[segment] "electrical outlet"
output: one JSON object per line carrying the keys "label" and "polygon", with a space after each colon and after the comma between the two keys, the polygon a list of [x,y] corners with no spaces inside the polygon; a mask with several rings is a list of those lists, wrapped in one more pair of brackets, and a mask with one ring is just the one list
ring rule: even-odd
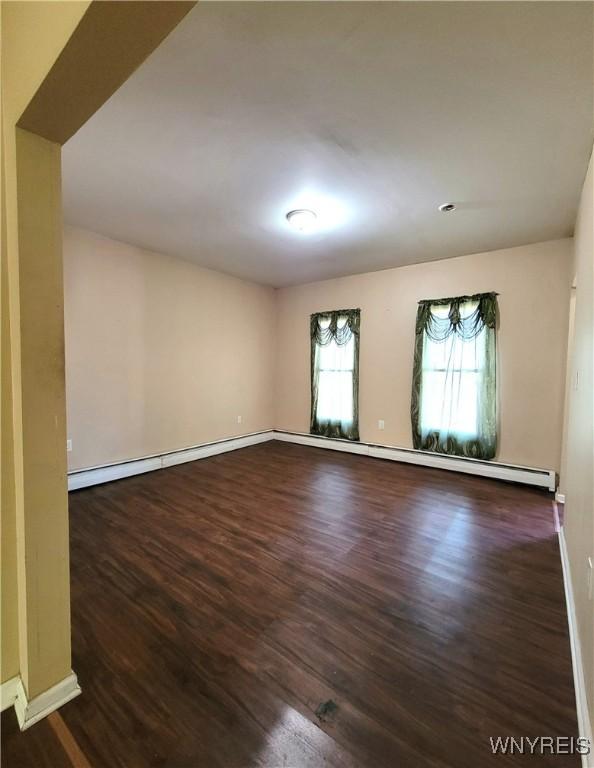
{"label": "electrical outlet", "polygon": [[239,415],[237,417],[237,423],[240,424],[242,423],[242,417],[243,416]]}
{"label": "electrical outlet", "polygon": [[588,594],[590,601],[593,597],[594,581],[594,562],[592,557],[588,557],[588,568],[587,572]]}
{"label": "electrical outlet", "polygon": [[67,439],[66,444],[66,448],[67,452],[71,452],[72,450],[72,441],[71,439]]}
{"label": "electrical outlet", "polygon": [[385,424],[384,420],[380,420],[382,419],[378,420],[378,429],[380,430],[384,430],[385,426]]}

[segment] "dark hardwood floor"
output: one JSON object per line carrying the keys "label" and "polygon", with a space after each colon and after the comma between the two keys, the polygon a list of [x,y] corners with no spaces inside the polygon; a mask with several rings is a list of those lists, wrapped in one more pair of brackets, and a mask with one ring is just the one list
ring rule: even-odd
{"label": "dark hardwood floor", "polygon": [[[562,577],[550,495],[537,490],[469,476],[277,442],[269,443],[70,494],[73,648],[73,664],[84,693],[59,711],[64,724],[92,768],[246,768],[250,767],[469,768],[512,765],[579,766],[579,758],[567,756],[492,756],[489,736],[578,736]],[[3,734],[5,766],[62,767],[55,754],[56,727],[46,719],[22,735],[8,722]],[[48,752],[44,763],[39,746],[47,736]],[[64,767],[76,763],[64,753]]]}

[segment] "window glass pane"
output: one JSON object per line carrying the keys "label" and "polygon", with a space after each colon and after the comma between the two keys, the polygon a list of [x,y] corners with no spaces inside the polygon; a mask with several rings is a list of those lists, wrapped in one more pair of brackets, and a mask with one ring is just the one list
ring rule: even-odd
{"label": "window glass pane", "polygon": [[317,415],[319,420],[338,421],[347,424],[352,423],[353,413],[353,392],[352,371],[320,371],[319,378],[319,389]]}
{"label": "window glass pane", "polygon": [[471,371],[459,371],[452,373],[426,371],[423,376],[423,382],[421,392],[421,430],[429,432],[436,431],[471,436],[477,434],[478,424],[478,380],[479,374]]}
{"label": "window glass pane", "polygon": [[484,364],[486,333],[482,331],[473,339],[466,341],[459,338],[455,333],[442,342],[436,342],[426,336],[423,360],[423,370],[464,370],[475,371],[482,368]]}
{"label": "window glass pane", "polygon": [[451,337],[442,342],[435,342],[427,337],[425,341],[423,360],[423,370],[443,369],[447,368],[448,361],[451,356]]}
{"label": "window glass pane", "polygon": [[421,428],[423,432],[437,431],[468,436],[476,436],[478,425],[478,393],[477,388],[478,374],[474,372],[459,372],[454,375],[440,372],[426,371],[423,377],[421,401]]}
{"label": "window glass pane", "polygon": [[[440,343],[425,336],[422,365],[421,406],[421,432],[439,431],[444,438],[449,434],[465,437],[473,437],[478,435],[478,427],[480,388],[485,365],[485,354],[486,334],[484,330],[473,339],[463,340],[457,333],[453,333]],[[476,311],[477,302],[467,302],[459,307],[462,319]],[[450,306],[433,306],[432,313],[439,317],[447,318]]]}
{"label": "window glass pane", "polygon": [[318,371],[318,393],[317,418],[321,421],[339,421],[346,425],[352,423],[353,417],[353,376],[355,339],[353,335],[347,344],[340,346],[333,340],[327,345],[319,346],[317,351]]}
{"label": "window glass pane", "polygon": [[318,347],[319,371],[330,370],[352,371],[354,362],[354,336],[353,335],[346,345],[340,346],[333,340],[328,344]]}

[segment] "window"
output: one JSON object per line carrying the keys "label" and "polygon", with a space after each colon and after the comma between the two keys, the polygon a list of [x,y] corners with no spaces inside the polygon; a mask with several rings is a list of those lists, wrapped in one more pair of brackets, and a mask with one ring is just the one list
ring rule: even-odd
{"label": "window", "polygon": [[472,296],[420,302],[417,319],[411,415],[415,448],[450,454],[486,459],[494,458],[496,450],[496,391],[495,350],[496,294],[480,294]]}
{"label": "window", "polygon": [[358,354],[360,311],[357,309],[318,313],[311,316],[311,433],[336,438],[358,440]]}

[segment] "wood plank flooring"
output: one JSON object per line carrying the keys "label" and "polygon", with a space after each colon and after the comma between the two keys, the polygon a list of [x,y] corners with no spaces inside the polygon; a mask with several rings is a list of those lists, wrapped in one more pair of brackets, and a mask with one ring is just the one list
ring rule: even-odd
{"label": "wood plank flooring", "polygon": [[[492,756],[489,736],[578,736],[562,577],[550,495],[537,490],[469,476],[284,443],[273,442],[70,494],[73,648],[73,664],[84,694],[59,710],[67,729],[92,768],[278,768],[395,768],[476,768],[511,765],[580,766],[577,756]],[[3,730],[4,754],[7,766],[71,766],[68,756],[56,762],[56,732],[46,720],[21,735],[9,722]],[[331,699],[336,710],[320,719],[318,707]],[[48,737],[45,762],[37,748]]]}

